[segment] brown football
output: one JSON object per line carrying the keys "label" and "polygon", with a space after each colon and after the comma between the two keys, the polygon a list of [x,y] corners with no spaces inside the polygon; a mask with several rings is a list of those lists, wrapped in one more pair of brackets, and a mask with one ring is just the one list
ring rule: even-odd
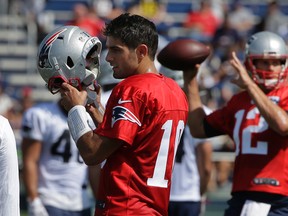
{"label": "brown football", "polygon": [[210,54],[210,47],[200,42],[194,40],[188,39],[180,39],[173,41],[168,44],[161,50],[160,51],[157,57],[158,60],[163,66],[173,70],[185,70],[193,68],[196,64],[201,64]]}

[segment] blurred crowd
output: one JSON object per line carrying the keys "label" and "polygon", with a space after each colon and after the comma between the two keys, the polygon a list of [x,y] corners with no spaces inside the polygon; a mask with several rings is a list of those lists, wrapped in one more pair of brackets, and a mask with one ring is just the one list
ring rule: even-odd
{"label": "blurred crowd", "polygon": [[[232,95],[239,91],[229,80],[235,75],[233,69],[229,62],[231,51],[236,51],[238,57],[243,61],[245,53],[245,40],[253,33],[264,30],[268,30],[278,34],[288,41],[288,11],[284,11],[276,0],[257,1],[262,5],[266,3],[266,7],[265,15],[261,16],[242,3],[244,1],[234,0],[206,0],[192,1],[192,8],[187,8],[186,13],[182,13],[183,17],[180,22],[174,15],[167,12],[167,0],[141,0],[135,1],[113,0],[98,0],[82,1],[74,5],[71,12],[72,16],[71,18],[62,23],[55,23],[55,15],[49,11],[45,11],[45,7],[49,0],[21,0],[5,1],[1,0],[2,9],[1,14],[6,7],[7,13],[22,14],[28,16],[37,24],[38,30],[38,38],[37,45],[41,41],[46,34],[58,25],[76,25],[84,29],[92,35],[98,37],[104,43],[104,38],[101,33],[101,30],[107,20],[111,20],[123,12],[127,11],[145,16],[154,21],[158,28],[160,35],[159,51],[170,41],[179,38],[189,38],[203,42],[211,47],[211,54],[207,60],[202,64],[199,76],[202,99],[205,104],[212,109],[220,107],[230,99]],[[0,88],[0,113],[8,118],[15,132],[16,137],[20,142],[21,138],[18,133],[21,123],[22,113],[28,108],[40,101],[34,101],[29,86],[24,86],[19,93],[17,99],[10,94],[11,86],[2,78]],[[216,185],[221,186],[230,178],[231,163],[226,164],[220,167],[215,179]],[[216,140],[213,146],[215,151],[222,151],[233,152],[233,143],[225,137]],[[181,82],[181,72],[172,72],[158,64],[160,72]],[[103,70],[99,82],[103,79],[107,82],[108,71]],[[172,34],[172,29],[177,29],[177,34]],[[109,68],[104,61],[102,68]],[[216,167],[222,162],[218,162]],[[105,51],[105,43],[103,45]]]}

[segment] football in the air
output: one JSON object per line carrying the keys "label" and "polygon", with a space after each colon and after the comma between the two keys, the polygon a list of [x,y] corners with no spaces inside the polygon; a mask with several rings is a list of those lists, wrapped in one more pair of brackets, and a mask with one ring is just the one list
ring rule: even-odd
{"label": "football in the air", "polygon": [[202,43],[195,40],[189,39],[180,39],[173,41],[168,44],[161,50],[160,51],[157,57],[158,60],[163,66],[173,70],[185,70],[193,68],[196,64],[201,64],[210,54],[210,47]]}

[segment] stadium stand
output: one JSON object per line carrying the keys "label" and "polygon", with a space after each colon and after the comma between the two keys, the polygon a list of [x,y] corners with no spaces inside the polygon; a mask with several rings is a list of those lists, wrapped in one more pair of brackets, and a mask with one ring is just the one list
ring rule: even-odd
{"label": "stadium stand", "polygon": [[[187,13],[191,10],[199,5],[200,0],[160,0],[160,2],[167,5],[167,13],[173,17],[175,22],[171,29],[169,29],[168,33],[169,38],[173,38],[172,39],[185,36],[185,32],[181,26],[184,19]],[[72,18],[72,9],[75,4],[80,2],[88,4],[93,1],[85,0],[80,1],[72,0],[47,0],[45,10],[44,8],[44,13],[50,14],[53,13],[54,17],[54,22],[55,26],[59,26],[66,22]],[[269,0],[264,1],[260,0],[242,0],[241,4],[251,9],[255,15],[259,17],[259,19],[264,16],[267,10],[267,3]],[[288,15],[288,2],[284,0],[278,0],[278,4],[280,5],[283,12]],[[132,0],[122,0],[122,5],[125,11],[127,9],[138,1]],[[227,5],[231,7],[236,0],[224,0],[223,2],[229,4]]]}
{"label": "stadium stand", "polygon": [[51,100],[50,94],[46,93],[45,85],[43,80],[38,76],[36,69],[36,60],[37,46],[36,44],[37,30],[35,22],[31,21],[27,17],[19,15],[0,15],[0,64],[1,80],[5,80],[11,86],[13,86],[13,91],[12,93],[15,98],[21,97],[18,93],[20,88],[28,86],[33,88],[32,95],[33,99],[38,100]]}
{"label": "stadium stand", "polygon": [[[2,8],[1,6],[0,29],[0,70],[2,79],[4,79],[16,88],[25,85],[33,87],[33,93],[35,100],[49,100],[54,96],[45,90],[45,85],[39,76],[37,76],[35,57],[37,50],[37,23],[24,15],[15,14],[13,15],[4,13],[8,10],[8,1],[1,1]],[[173,39],[185,36],[185,32],[181,26],[185,16],[191,10],[199,5],[199,0],[158,0],[167,5],[167,13],[173,17],[174,21],[174,25],[167,30],[168,38]],[[72,9],[75,4],[80,2],[90,4],[93,0],[47,0],[42,13],[52,17],[51,29],[64,24],[73,17]],[[260,18],[264,16],[267,11],[267,4],[268,0],[242,0],[241,3],[246,7],[252,9],[253,13]],[[283,13],[288,15],[288,0],[278,0],[278,3]],[[131,5],[135,3],[135,0],[122,0],[122,5],[124,9],[128,9]],[[222,0],[230,6],[234,3],[234,0]]]}

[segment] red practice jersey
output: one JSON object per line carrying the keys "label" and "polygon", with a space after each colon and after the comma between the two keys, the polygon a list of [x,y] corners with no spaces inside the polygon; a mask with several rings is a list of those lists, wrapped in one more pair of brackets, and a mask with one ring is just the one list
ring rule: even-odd
{"label": "red practice jersey", "polygon": [[99,191],[98,199],[104,202],[103,209],[96,208],[96,215],[167,215],[168,208],[172,169],[177,146],[187,120],[188,110],[188,106],[186,97],[184,93],[175,81],[160,74],[151,74],[135,75],[125,79],[114,88],[108,101],[103,121],[96,130],[97,134],[111,138],[115,138],[125,141],[125,144],[108,158],[102,170]]}
{"label": "red practice jersey", "polygon": [[[256,191],[280,194],[288,197],[288,163],[286,163],[288,156],[288,137],[282,136],[271,129],[265,120],[260,114],[258,109],[255,105],[246,91],[244,91],[232,97],[227,106],[209,115],[207,118],[208,123],[214,128],[228,134],[235,142],[236,154],[233,178],[233,185],[232,192],[247,191]],[[274,90],[267,95],[272,101],[284,110],[288,111],[288,89],[284,87]]]}

